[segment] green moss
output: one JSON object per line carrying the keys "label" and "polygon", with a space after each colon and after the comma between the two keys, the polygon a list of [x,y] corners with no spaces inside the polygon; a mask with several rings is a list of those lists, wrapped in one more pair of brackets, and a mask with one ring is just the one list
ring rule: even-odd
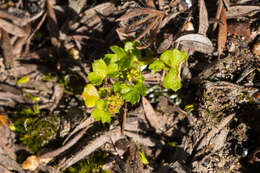
{"label": "green moss", "polygon": [[54,116],[48,116],[48,118],[44,117],[45,116],[40,116],[40,111],[36,105],[32,108],[26,107],[17,112],[14,113],[15,117],[14,122],[14,129],[17,133],[18,138],[19,142],[20,143],[28,147],[34,152],[38,152],[40,151],[42,146],[50,139],[55,136],[57,131],[55,125],[52,123],[57,121],[56,117]]}

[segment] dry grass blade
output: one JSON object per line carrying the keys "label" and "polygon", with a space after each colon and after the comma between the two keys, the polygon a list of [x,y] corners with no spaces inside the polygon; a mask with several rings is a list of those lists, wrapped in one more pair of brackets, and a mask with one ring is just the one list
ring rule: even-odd
{"label": "dry grass blade", "polygon": [[204,0],[200,0],[199,3],[200,8],[199,17],[199,28],[198,33],[205,35],[206,35],[208,28],[209,25],[208,20],[208,14],[205,4]]}
{"label": "dry grass blade", "polygon": [[146,16],[146,17],[141,19],[136,22],[135,22],[132,24],[127,28],[127,32],[133,31],[137,29],[136,27],[146,22],[152,18],[156,16],[157,15],[150,15]]}
{"label": "dry grass blade", "polygon": [[220,57],[223,52],[223,50],[224,50],[227,39],[227,28],[226,13],[224,6],[222,9],[221,16],[221,22],[224,23],[219,25],[218,40],[218,57]]}
{"label": "dry grass blade", "polygon": [[[216,19],[219,20],[220,18],[221,13],[223,6],[223,1],[222,0],[218,0],[218,7],[216,15]],[[213,26],[213,30],[214,32],[216,28],[218,23],[216,21]]]}
{"label": "dry grass blade", "polygon": [[148,15],[161,16],[165,14],[161,11],[155,10],[156,9],[144,8],[137,8],[133,10],[122,16],[115,21],[119,21],[125,20],[142,15]]}
{"label": "dry grass blade", "polygon": [[27,35],[24,31],[23,29],[18,26],[16,26],[16,25],[6,21],[7,20],[0,19],[0,27],[5,29],[5,31],[11,34],[19,37],[23,37]]}
{"label": "dry grass blade", "polygon": [[120,131],[121,131],[119,127],[114,129],[98,137],[89,142],[90,143],[77,153],[71,158],[65,161],[65,163],[61,164],[60,167],[61,169],[65,169],[69,167],[79,161],[85,158],[90,154],[107,142],[111,141],[115,142],[122,138]]}
{"label": "dry grass blade", "polygon": [[14,66],[14,60],[13,47],[12,47],[8,33],[4,30],[2,30],[1,49],[2,48],[4,59],[4,61],[6,68],[10,68]]}
{"label": "dry grass blade", "polygon": [[159,16],[157,17],[156,18],[151,24],[148,25],[148,26],[138,37],[136,40],[139,40],[145,36],[150,30],[160,24],[157,22],[162,18]]}
{"label": "dry grass blade", "polygon": [[50,1],[51,0],[47,0],[47,6],[48,22],[48,29],[50,33],[51,37],[51,41],[53,45],[57,48],[61,47],[60,46],[59,35],[59,29],[57,24],[57,20],[55,14],[52,4]]}

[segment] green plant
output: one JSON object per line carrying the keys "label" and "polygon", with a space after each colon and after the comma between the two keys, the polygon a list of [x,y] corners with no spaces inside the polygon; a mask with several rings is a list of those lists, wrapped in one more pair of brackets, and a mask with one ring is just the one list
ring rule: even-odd
{"label": "green plant", "polygon": [[126,42],[123,48],[116,46],[111,46],[110,48],[113,53],[111,54],[106,54],[104,58],[93,61],[92,68],[93,72],[89,72],[88,79],[90,83],[86,85],[82,94],[86,107],[95,107],[90,115],[97,121],[102,121],[102,123],[108,123],[111,121],[111,117],[118,113],[121,107],[127,102],[134,104],[139,103],[141,96],[146,96],[146,86],[144,86],[144,79],[142,72],[144,66],[144,62],[148,65],[152,73],[163,70],[169,71],[164,80],[163,84],[165,88],[169,88],[175,91],[181,88],[181,80],[179,74],[179,70],[182,62],[186,61],[188,57],[186,53],[175,49],[166,51],[161,55],[160,60],[156,60],[149,64],[150,61],[145,60],[142,56],[142,52],[136,47],[141,46],[139,42]]}
{"label": "green plant", "polygon": [[20,139],[21,144],[28,146],[33,152],[39,152],[39,151],[44,143],[45,142],[56,134],[56,127],[51,123],[57,121],[55,116],[52,116],[50,120],[48,120],[42,117],[40,117],[40,111],[38,108],[38,106],[34,106],[31,110],[31,108],[24,108],[20,111],[19,112],[15,112],[15,117],[14,124],[12,129],[16,131],[18,135],[19,141]]}

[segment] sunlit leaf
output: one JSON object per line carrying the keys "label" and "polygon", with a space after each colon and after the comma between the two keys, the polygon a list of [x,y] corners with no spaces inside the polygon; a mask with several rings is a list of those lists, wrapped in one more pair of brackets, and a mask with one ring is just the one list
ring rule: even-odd
{"label": "sunlit leaf", "polygon": [[99,75],[99,74],[95,72],[91,72],[88,74],[88,78],[89,82],[91,82],[93,84],[97,85],[101,85],[103,81],[104,77]]}
{"label": "sunlit leaf", "polygon": [[108,70],[107,71],[107,66],[105,62],[103,61],[105,60],[100,59],[99,60],[95,60],[93,64],[92,65],[93,70],[97,75],[102,77],[105,78]]}
{"label": "sunlit leaf", "polygon": [[172,50],[166,50],[160,57],[161,59],[164,63],[172,68],[177,68],[182,62],[186,61],[188,57],[186,53],[182,51],[180,51],[176,49]]}
{"label": "sunlit leaf", "polygon": [[111,117],[112,115],[108,112],[101,109],[94,109],[91,114],[91,117],[94,118],[95,121],[100,121],[104,124],[105,123],[110,123],[111,119]]}
{"label": "sunlit leaf", "polygon": [[30,79],[29,76],[24,76],[22,77],[18,80],[15,82],[18,84],[23,84],[29,82]]}
{"label": "sunlit leaf", "polygon": [[126,51],[131,54],[131,57],[132,55],[134,59],[139,60],[141,59],[141,50],[140,50],[135,47],[141,46],[140,42],[136,42],[138,41],[134,42],[126,42],[124,47],[125,51]]}
{"label": "sunlit leaf", "polygon": [[120,59],[126,55],[126,52],[124,51],[125,50],[120,47],[115,45],[116,46],[111,46],[110,48],[118,57]]}
{"label": "sunlit leaf", "polygon": [[138,91],[139,94],[143,96],[147,95],[146,94],[146,91],[147,89],[142,82],[140,82],[134,86],[134,88],[137,92]]}
{"label": "sunlit leaf", "polygon": [[140,95],[138,91],[133,89],[134,90],[130,90],[130,91],[126,93],[125,97],[126,101],[132,103],[130,104],[135,104],[139,102],[140,100]]}
{"label": "sunlit leaf", "polygon": [[176,91],[181,88],[181,81],[179,77],[178,76],[178,70],[176,69],[171,69],[167,75],[166,75],[164,79],[163,84],[165,88],[169,88],[175,91]]}
{"label": "sunlit leaf", "polygon": [[108,65],[108,71],[107,75],[110,77],[115,77],[119,74],[118,73],[119,68],[117,64],[113,63],[112,63]]}
{"label": "sunlit leaf", "polygon": [[83,91],[82,95],[85,102],[85,104],[87,107],[91,107],[95,106],[96,102],[99,98],[98,92],[94,85],[90,84],[86,85]]}
{"label": "sunlit leaf", "polygon": [[149,162],[144,152],[145,151],[139,151],[140,159],[140,161],[144,164],[149,164]]}
{"label": "sunlit leaf", "polygon": [[152,74],[153,74],[158,71],[161,71],[165,66],[163,62],[159,60],[155,60],[152,64],[149,65],[149,69],[152,70]]}

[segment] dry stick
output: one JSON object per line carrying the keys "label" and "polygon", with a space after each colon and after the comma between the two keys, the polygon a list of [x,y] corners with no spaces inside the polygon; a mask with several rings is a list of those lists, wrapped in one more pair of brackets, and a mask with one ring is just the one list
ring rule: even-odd
{"label": "dry stick", "polygon": [[126,121],[127,107],[127,101],[126,103],[125,101],[124,112],[122,120],[121,132],[121,136],[124,136],[124,132]]}
{"label": "dry stick", "polygon": [[118,127],[114,129],[108,132],[107,132],[103,135],[98,137],[92,141],[80,151],[77,153],[72,157],[71,158],[66,160],[63,164],[58,166],[59,169],[63,169],[63,170],[71,166],[77,162],[83,159],[90,154],[103,145],[111,140],[115,142],[125,137],[121,135],[120,131],[120,127]]}
{"label": "dry stick", "polygon": [[47,13],[45,13],[37,26],[33,32],[28,36],[27,41],[26,47],[25,50],[26,53],[29,52],[29,45],[32,38],[35,34],[40,28],[44,22],[47,16]]}
{"label": "dry stick", "polygon": [[88,118],[78,125],[68,136],[65,140],[64,139],[63,145],[67,142],[70,137],[80,130],[88,126],[90,126],[90,124],[94,123],[94,119],[91,117]]}
{"label": "dry stick", "polygon": [[[219,20],[220,18],[221,13],[223,6],[223,1],[222,0],[218,0],[218,7],[216,15],[216,19]],[[213,30],[214,32],[216,28],[218,23],[216,21],[215,24],[213,26]]]}
{"label": "dry stick", "polygon": [[44,154],[38,157],[41,159],[52,158],[53,158],[57,156],[68,149],[76,143],[85,133],[90,126],[89,126],[84,129],[77,135],[66,144],[63,146],[55,150]]}

